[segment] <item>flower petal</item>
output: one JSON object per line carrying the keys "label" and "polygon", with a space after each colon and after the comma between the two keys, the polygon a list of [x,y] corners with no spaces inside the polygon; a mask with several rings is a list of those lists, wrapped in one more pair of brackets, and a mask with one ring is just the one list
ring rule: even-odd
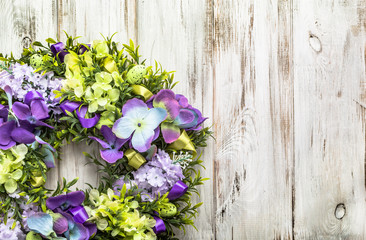
{"label": "flower petal", "polygon": [[9,121],[11,122],[6,122],[1,125],[0,126],[0,145],[4,145],[5,146],[9,144],[12,140],[10,136],[11,133],[15,127],[15,121]]}
{"label": "flower petal", "polygon": [[51,209],[52,210],[56,209],[57,208],[66,203],[67,197],[66,199],[66,195],[58,195],[60,196],[50,197],[46,200],[46,204],[47,208]]}
{"label": "flower petal", "polygon": [[133,148],[134,148],[140,152],[144,152],[148,150],[151,146],[151,143],[154,136],[154,130],[148,129],[142,129],[144,128],[136,130],[132,137],[132,144]]}
{"label": "flower petal", "polygon": [[67,112],[72,112],[78,108],[81,104],[80,102],[71,102],[67,100],[65,101],[63,101],[60,105],[61,110],[63,111],[66,116],[67,114]]}
{"label": "flower petal", "polygon": [[95,235],[97,231],[97,227],[96,224],[87,222],[88,223],[84,223],[84,227],[86,228],[88,235],[87,239],[89,239]]}
{"label": "flower petal", "polygon": [[81,124],[83,128],[90,128],[96,125],[98,122],[100,118],[100,114],[95,114],[93,118],[85,118],[86,114],[87,110],[88,112],[88,108],[87,106],[83,106],[80,108],[76,109],[76,113]]}
{"label": "flower petal", "polygon": [[93,136],[89,136],[89,138],[94,140],[98,142],[103,148],[110,148],[111,146],[109,144],[98,138]]}
{"label": "flower petal", "polygon": [[116,149],[106,149],[104,150],[100,150],[101,157],[106,161],[110,163],[115,163],[115,162],[123,157],[123,152]]}
{"label": "flower petal", "polygon": [[178,116],[177,117],[173,122],[181,128],[189,128],[197,125],[198,116],[194,111],[187,109],[181,109]]}
{"label": "flower petal", "polygon": [[35,140],[35,135],[27,130],[23,128],[19,127],[17,128],[15,128],[11,133],[11,138],[15,141],[19,143],[30,144],[34,142]]}
{"label": "flower petal", "polygon": [[69,239],[72,240],[86,240],[88,235],[88,231],[87,230],[83,225],[79,223],[75,223],[74,228],[70,229],[69,234]]}
{"label": "flower petal", "polygon": [[167,112],[165,109],[161,108],[153,108],[148,111],[148,113],[144,119],[143,127],[145,128],[146,127],[150,129],[151,130],[155,130],[159,125],[162,121],[164,121],[167,116]]}
{"label": "flower petal", "polygon": [[53,229],[53,221],[52,217],[48,214],[41,212],[37,212],[29,217],[27,220],[27,224],[29,228],[30,229],[35,232],[38,233],[39,233],[45,236],[49,236],[50,234],[54,232]]}
{"label": "flower petal", "polygon": [[49,116],[48,111],[49,111],[47,106],[44,100],[33,100],[30,105],[31,106],[31,110],[32,116],[33,116],[38,120],[43,120],[49,118]]}
{"label": "flower petal", "polygon": [[42,94],[37,91],[33,90],[28,92],[27,93],[24,98],[24,103],[29,105],[33,100],[43,100],[43,98]]}
{"label": "flower petal", "polygon": [[56,213],[52,214],[54,224],[53,225],[53,229],[56,233],[57,234],[62,234],[68,230],[68,221],[64,216],[59,213]]}
{"label": "flower petal", "polygon": [[55,168],[55,158],[53,152],[47,147],[42,147],[41,150],[42,155],[44,155],[44,159],[43,160],[45,164],[48,168]]}
{"label": "flower petal", "polygon": [[146,104],[142,100],[135,98],[128,100],[123,106],[122,110],[123,116],[127,116],[133,119],[136,119],[143,118],[147,113],[148,108]]}
{"label": "flower petal", "polygon": [[112,132],[119,138],[126,139],[130,137],[134,131],[135,131],[136,127],[132,120],[130,118],[126,117],[122,117],[116,121],[112,129]]}
{"label": "flower petal", "polygon": [[31,111],[28,105],[19,102],[15,102],[12,107],[12,110],[18,119],[23,120],[27,120],[27,117],[30,116],[31,116]]}
{"label": "flower petal", "polygon": [[178,116],[180,107],[178,102],[175,98],[175,96],[174,92],[169,89],[163,89],[156,95],[153,102],[153,106],[156,108],[162,108],[167,110],[168,115],[167,120],[173,120]]}
{"label": "flower petal", "polygon": [[179,127],[171,123],[169,123],[165,122],[161,124],[161,129],[163,137],[166,143],[171,143],[175,141],[179,138],[180,134],[180,130]]}
{"label": "flower petal", "polygon": [[102,134],[105,139],[110,145],[114,144],[114,143],[116,140],[116,136],[113,134],[112,129],[105,125],[103,125],[100,130]]}
{"label": "flower petal", "polygon": [[114,144],[114,149],[115,149],[119,150],[124,144],[130,140],[130,138],[125,139],[117,138],[116,139],[116,140]]}
{"label": "flower petal", "polygon": [[84,192],[80,191],[73,191],[75,192],[71,192],[66,195],[67,197],[67,201],[71,204],[69,205],[75,207],[82,204],[85,198],[85,196]]}

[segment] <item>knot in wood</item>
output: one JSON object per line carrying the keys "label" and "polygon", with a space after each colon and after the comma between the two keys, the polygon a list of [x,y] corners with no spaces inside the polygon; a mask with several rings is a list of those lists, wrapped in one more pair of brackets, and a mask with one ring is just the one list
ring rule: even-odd
{"label": "knot in wood", "polygon": [[23,38],[22,41],[22,47],[25,48],[29,48],[32,42],[31,38],[27,36]]}
{"label": "knot in wood", "polygon": [[336,207],[335,212],[334,211],[335,217],[339,220],[340,220],[344,217],[346,213],[346,209],[344,204],[343,203],[339,203]]}
{"label": "knot in wood", "polygon": [[309,44],[313,50],[317,53],[320,53],[322,50],[322,45],[320,39],[315,35],[311,33],[309,33]]}

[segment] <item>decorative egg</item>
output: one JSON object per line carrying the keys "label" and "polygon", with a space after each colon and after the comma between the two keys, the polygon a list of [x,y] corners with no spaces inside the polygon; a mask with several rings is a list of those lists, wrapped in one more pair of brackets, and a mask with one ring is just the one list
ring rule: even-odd
{"label": "decorative egg", "polygon": [[43,62],[43,59],[41,55],[39,54],[35,54],[33,55],[32,55],[30,59],[30,63],[31,67],[34,67],[32,68],[36,69],[42,66]]}
{"label": "decorative egg", "polygon": [[160,209],[160,216],[163,217],[172,217],[176,215],[177,213],[177,208],[174,204],[170,203],[166,203],[168,204],[164,204],[166,205]]}
{"label": "decorative egg", "polygon": [[143,65],[137,65],[133,67],[128,71],[126,81],[130,83],[131,84],[136,84],[140,83],[143,79],[143,77],[146,73],[146,67]]}

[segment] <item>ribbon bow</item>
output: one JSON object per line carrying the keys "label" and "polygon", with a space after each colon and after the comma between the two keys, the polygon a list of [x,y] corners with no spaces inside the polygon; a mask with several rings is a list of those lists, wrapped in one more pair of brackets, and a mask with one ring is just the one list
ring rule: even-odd
{"label": "ribbon bow", "polygon": [[143,97],[144,97],[145,101],[149,100],[153,95],[153,93],[143,86],[139,85],[133,85],[131,86],[132,88],[132,92]]}
{"label": "ribbon bow", "polygon": [[147,161],[146,160],[140,153],[138,153],[132,149],[129,149],[124,153],[128,160],[128,165],[129,165],[136,169],[136,170]]}
{"label": "ribbon bow", "polygon": [[185,130],[183,130],[179,138],[174,142],[168,146],[168,148],[176,150],[188,150],[193,152],[193,157],[194,159],[197,155],[197,154],[196,150],[187,133]]}
{"label": "ribbon bow", "polygon": [[65,44],[61,42],[59,42],[54,44],[50,47],[52,52],[55,57],[58,56],[61,62],[64,62],[64,57],[68,54],[70,53],[65,50]]}
{"label": "ribbon bow", "polygon": [[79,206],[72,208],[68,210],[72,215],[74,219],[75,222],[83,224],[84,222],[88,220],[89,217],[84,207],[79,205]]}

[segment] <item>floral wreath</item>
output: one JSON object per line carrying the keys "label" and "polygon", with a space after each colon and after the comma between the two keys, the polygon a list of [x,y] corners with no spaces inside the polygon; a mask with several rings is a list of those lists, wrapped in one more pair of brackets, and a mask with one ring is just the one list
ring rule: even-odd
{"label": "floral wreath", "polygon": [[[110,37],[95,41],[91,44],[81,44],[68,34],[65,44],[50,38],[46,39],[47,46],[35,41],[18,59],[0,54],[0,152],[0,239],[24,239],[31,240],[52,239],[56,240],[117,239],[176,239],[173,228],[185,229],[186,225],[194,225],[197,209],[202,203],[193,205],[191,201],[192,192],[198,194],[197,187],[205,180],[195,166],[203,164],[196,149],[206,146],[206,142],[212,134],[209,128],[201,126],[205,120],[200,111],[190,105],[186,97],[175,93],[171,90],[175,85],[173,72],[166,72],[157,62],[154,66],[146,66],[133,42],[120,48]],[[70,187],[77,183],[77,178],[68,183],[65,179],[52,190],[45,187],[48,171],[56,166],[55,162],[60,160],[62,146],[69,143],[82,141],[88,144],[95,142],[101,146],[98,153],[84,153],[90,160],[90,164],[97,164],[103,176],[97,188],[71,191]]]}

